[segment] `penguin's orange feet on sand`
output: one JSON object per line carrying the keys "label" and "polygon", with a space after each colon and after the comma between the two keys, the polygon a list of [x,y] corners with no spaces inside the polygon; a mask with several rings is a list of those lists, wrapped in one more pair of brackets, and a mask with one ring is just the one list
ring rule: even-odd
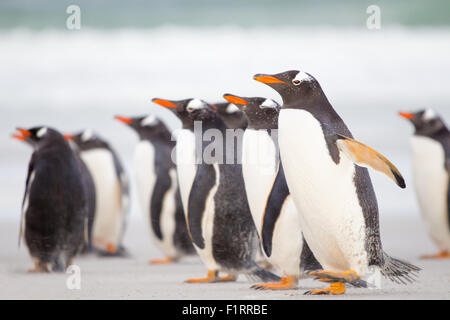
{"label": "penguin's orange feet on sand", "polygon": [[218,279],[218,271],[214,271],[208,270],[207,275],[205,278],[195,278],[189,279],[184,282],[188,283],[209,283],[216,282]]}
{"label": "penguin's orange feet on sand", "polygon": [[197,278],[189,279],[184,282],[189,283],[204,283],[223,282],[234,281],[236,280],[236,276],[229,275],[224,277],[218,277],[218,271],[214,271],[208,270],[207,276],[204,278]]}
{"label": "penguin's orange feet on sand", "polygon": [[340,282],[334,282],[336,283],[331,283],[329,288],[323,289],[312,289],[304,293],[306,295],[339,295],[344,294],[346,290],[345,285],[344,283]]}
{"label": "penguin's orange feet on sand", "polygon": [[297,277],[293,276],[288,276],[286,277],[282,277],[280,282],[278,283],[260,283],[252,286],[251,288],[258,290],[286,290],[293,289],[297,288]]}
{"label": "penguin's orange feet on sand", "polygon": [[34,267],[33,269],[29,269],[28,272],[31,273],[49,272],[49,271],[46,264],[43,264],[37,261],[34,261]]}
{"label": "penguin's orange feet on sand", "polygon": [[236,281],[237,277],[232,275],[228,275],[224,277],[219,277],[218,280],[218,282],[225,282]]}
{"label": "penguin's orange feet on sand", "polygon": [[422,255],[421,258],[422,259],[450,259],[450,252],[441,252],[437,254],[426,255]]}
{"label": "penguin's orange feet on sand", "polygon": [[117,249],[116,246],[110,243],[108,243],[106,247],[106,251],[111,254],[112,254],[116,253]]}
{"label": "penguin's orange feet on sand", "polygon": [[317,271],[309,272],[310,275],[313,275],[315,280],[319,280],[320,281],[329,283],[342,282],[352,283],[360,279],[359,275],[354,271],[353,270],[349,270],[342,272],[337,272],[324,270],[322,271]]}
{"label": "penguin's orange feet on sand", "polygon": [[167,257],[163,259],[154,259],[150,260],[149,264],[169,264],[173,262],[174,262],[174,258],[173,260],[171,257]]}

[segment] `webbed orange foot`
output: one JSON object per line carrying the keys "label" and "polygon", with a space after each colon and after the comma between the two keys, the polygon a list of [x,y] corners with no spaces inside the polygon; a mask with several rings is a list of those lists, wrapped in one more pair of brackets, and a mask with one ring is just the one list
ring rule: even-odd
{"label": "webbed orange foot", "polygon": [[449,259],[450,257],[450,252],[441,252],[437,254],[423,255],[422,254],[421,259]]}
{"label": "webbed orange foot", "polygon": [[287,277],[282,277],[280,282],[278,283],[260,283],[252,286],[251,288],[258,290],[284,290],[295,289],[297,286],[297,277],[295,276],[289,276]]}
{"label": "webbed orange foot", "polygon": [[306,295],[339,295],[344,294],[346,290],[345,285],[346,284],[338,282],[336,283],[331,283],[329,288],[323,289],[312,289],[304,293]]}
{"label": "webbed orange foot", "polygon": [[149,264],[169,264],[173,262],[174,262],[174,258],[173,260],[171,257],[167,257],[163,259],[154,259],[150,260]]}

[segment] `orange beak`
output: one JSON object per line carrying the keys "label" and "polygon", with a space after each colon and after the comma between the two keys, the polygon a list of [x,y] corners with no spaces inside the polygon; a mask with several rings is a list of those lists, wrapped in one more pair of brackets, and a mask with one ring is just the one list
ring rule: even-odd
{"label": "orange beak", "polygon": [[253,77],[254,80],[267,84],[278,83],[288,84],[287,83],[279,79],[272,76],[266,75],[258,74]]}
{"label": "orange beak", "polygon": [[27,140],[27,138],[31,136],[31,132],[28,130],[20,128],[16,128],[16,130],[20,132],[20,136],[19,134],[14,134],[11,136],[15,139],[23,141]]}
{"label": "orange beak", "polygon": [[243,105],[247,105],[248,103],[247,101],[237,96],[229,94],[224,94],[223,97],[229,102],[235,104]]}
{"label": "orange beak", "polygon": [[126,124],[131,124],[133,121],[134,120],[128,117],[116,116],[114,118],[119,121]]}
{"label": "orange beak", "polygon": [[152,99],[152,103],[153,102],[164,107],[169,108],[178,108],[178,106],[174,103],[168,100],[161,99],[157,98]]}
{"label": "orange beak", "polygon": [[413,113],[403,112],[399,112],[399,116],[400,116],[406,119],[410,120],[414,119],[415,115]]}
{"label": "orange beak", "polygon": [[211,107],[215,110],[218,110],[218,107],[216,105],[212,104],[211,103]]}
{"label": "orange beak", "polygon": [[64,135],[65,140],[69,140],[67,141],[72,140],[76,137],[74,135],[68,134],[64,134]]}

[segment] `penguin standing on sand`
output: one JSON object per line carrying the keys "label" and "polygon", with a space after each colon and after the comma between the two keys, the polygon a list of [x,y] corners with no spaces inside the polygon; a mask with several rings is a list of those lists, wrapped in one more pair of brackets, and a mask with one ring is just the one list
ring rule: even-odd
{"label": "penguin standing on sand", "polygon": [[138,192],[141,204],[141,208],[148,222],[152,238],[159,249],[165,254],[166,258],[150,260],[152,264],[170,263],[185,255],[191,254],[195,251],[188,235],[178,183],[175,165],[170,157],[176,142],[171,139],[171,133],[165,125],[153,115],[139,117],[132,117],[115,116],[116,120],[126,124],[138,133],[139,141],[135,150],[135,161],[136,179],[138,186]]}
{"label": "penguin standing on sand", "polygon": [[278,115],[281,106],[273,100],[260,97],[241,97],[225,93],[224,98],[235,105],[245,113],[248,125],[243,137],[243,149],[242,168],[246,191],[253,219],[256,226],[266,254],[270,263],[283,273],[283,277],[280,283],[255,284],[254,288],[260,289],[283,290],[295,288],[299,277],[305,276],[306,272],[321,269],[320,265],[314,257],[302,235],[299,217],[286,183],[282,166],[279,160],[277,132],[278,126]]}
{"label": "penguin standing on sand", "polygon": [[423,258],[450,258],[450,189],[449,185],[450,159],[450,132],[443,120],[431,109],[427,109],[415,113],[403,112],[399,112],[400,116],[407,119],[413,124],[415,131],[411,140],[413,155],[413,172],[415,188],[422,214],[429,234],[440,251],[438,254],[430,255],[424,255]]}
{"label": "penguin standing on sand", "polygon": [[[184,135],[185,139],[177,138],[176,154],[177,166],[191,160],[192,172],[187,171],[187,166],[178,171],[180,178],[180,185],[187,223],[191,238],[198,253],[208,270],[207,277],[187,280],[188,283],[204,283],[222,281],[235,281],[239,273],[265,281],[279,281],[278,277],[258,266],[255,261],[256,253],[259,247],[259,239],[250,213],[243,183],[242,170],[241,166],[238,162],[236,148],[231,148],[227,143],[226,126],[212,106],[199,99],[190,99],[179,101],[172,101],[160,99],[152,99],[155,103],[171,109],[182,121],[184,130],[192,131],[192,136]],[[219,271],[228,273],[227,277],[218,277]],[[208,138],[216,141],[217,145],[205,142]]]}
{"label": "penguin standing on sand", "polygon": [[24,236],[25,242],[34,261],[34,268],[30,272],[64,271],[71,264],[74,257],[82,248],[85,240],[85,228],[87,216],[87,202],[79,162],[61,133],[51,128],[42,126],[29,129],[17,129],[20,134],[14,134],[15,138],[26,142],[32,145],[34,150],[29,164],[22,210],[20,237]]}
{"label": "penguin standing on sand", "polygon": [[93,245],[102,255],[125,255],[125,250],[122,244],[129,208],[129,196],[128,179],[119,159],[116,153],[107,142],[95,134],[90,128],[84,131],[74,135],[66,135],[66,138],[70,140],[75,144],[79,151],[81,158],[88,168],[94,180],[96,199],[96,210],[92,233]]}
{"label": "penguin standing on sand", "polygon": [[257,74],[254,79],[270,86],[281,95],[283,102],[278,121],[280,154],[288,186],[299,214],[303,233],[309,246],[324,270],[311,273],[319,280],[331,283],[329,288],[321,290],[309,290],[307,294],[344,294],[346,282],[356,286],[367,285],[361,278],[378,271],[392,281],[405,283],[414,281],[414,277],[420,269],[408,263],[392,258],[383,251],[379,231],[378,204],[366,166],[384,173],[403,189],[405,183],[398,170],[383,156],[369,147],[353,139],[350,131],[328,101],[317,80],[307,73],[298,71],[288,71],[273,75]]}

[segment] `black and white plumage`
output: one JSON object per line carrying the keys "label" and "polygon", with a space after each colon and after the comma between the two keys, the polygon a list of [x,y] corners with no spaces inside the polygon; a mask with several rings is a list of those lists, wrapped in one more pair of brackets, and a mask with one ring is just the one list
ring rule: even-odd
{"label": "black and white plumage", "polygon": [[[208,270],[208,277],[198,279],[189,279],[188,282],[209,282],[229,280],[235,280],[238,274],[244,274],[264,281],[280,279],[257,265],[255,260],[259,245],[258,235],[250,213],[243,183],[242,169],[237,160],[237,150],[226,149],[226,126],[212,106],[199,99],[189,99],[177,101],[158,99],[152,101],[173,111],[182,122],[183,128],[179,133],[177,139],[177,166],[183,203],[189,231],[195,247],[198,253]],[[214,154],[213,159],[196,158],[196,154],[201,155],[208,152],[209,144],[203,140],[203,134],[220,134],[225,140],[215,151],[209,150]],[[217,278],[218,271],[227,272],[230,276],[223,278]],[[223,161],[227,154],[233,157],[229,162]],[[196,125],[202,126],[197,129]]]}
{"label": "black and white plumage", "polygon": [[24,238],[30,254],[34,261],[35,267],[32,271],[38,272],[55,271],[63,271],[71,264],[74,257],[82,248],[85,241],[87,214],[87,202],[82,175],[78,159],[62,135],[57,131],[48,127],[36,127],[29,129],[18,129],[21,134],[14,137],[31,144],[34,150],[29,164],[22,210],[22,217],[20,233]]}
{"label": "black and white plumage", "polygon": [[194,249],[188,234],[184,216],[175,163],[170,159],[176,142],[172,140],[171,133],[162,121],[158,119],[153,115],[139,117],[130,117],[116,116],[117,120],[124,123],[135,131],[139,138],[135,151],[135,170],[138,192],[142,210],[150,228],[150,233],[155,244],[165,255],[167,259],[153,259],[151,263],[167,263],[178,259],[183,256],[194,253]]}
{"label": "black and white plumage", "polygon": [[427,109],[413,113],[405,112],[401,112],[400,115],[408,120],[413,124],[415,131],[411,139],[413,163],[413,173],[415,189],[416,193],[427,230],[430,236],[441,252],[436,255],[427,255],[423,258],[450,258],[450,189],[449,185],[450,165],[450,132],[443,120],[438,114],[431,109]]}
{"label": "black and white plumage", "polygon": [[279,290],[296,288],[298,278],[306,276],[306,272],[321,269],[320,265],[314,257],[302,235],[300,220],[285,179],[283,168],[279,160],[277,131],[278,125],[278,115],[281,106],[273,100],[260,97],[242,97],[225,93],[224,98],[233,103],[246,115],[248,125],[243,136],[243,152],[242,164],[245,187],[253,219],[256,226],[268,260],[272,264],[284,275],[281,283],[258,285],[254,288]]}
{"label": "black and white plumage", "polygon": [[[277,91],[283,99],[283,105],[278,120],[280,153],[289,188],[299,213],[304,235],[313,253],[324,269],[340,273],[342,277],[335,283],[349,282],[355,278],[364,277],[378,271],[392,281],[401,282],[412,281],[415,273],[420,269],[408,263],[392,258],[383,251],[380,237],[377,201],[368,172],[364,167],[369,166],[385,173],[401,187],[405,187],[403,179],[398,171],[389,161],[374,150],[353,139],[350,131],[328,101],[317,80],[309,74],[294,70],[272,75],[259,74],[254,76],[255,80],[265,83]],[[342,294],[345,290],[344,284],[324,290],[311,290],[311,293]],[[319,277],[330,277],[330,273],[324,272],[314,273]]]}
{"label": "black and white plumage", "polygon": [[92,229],[92,238],[93,245],[102,255],[125,255],[125,250],[122,244],[129,210],[129,193],[128,178],[116,153],[109,143],[95,133],[91,129],[87,129],[70,137],[70,139],[75,145],[81,158],[86,165],[93,179],[95,188],[95,217]]}

